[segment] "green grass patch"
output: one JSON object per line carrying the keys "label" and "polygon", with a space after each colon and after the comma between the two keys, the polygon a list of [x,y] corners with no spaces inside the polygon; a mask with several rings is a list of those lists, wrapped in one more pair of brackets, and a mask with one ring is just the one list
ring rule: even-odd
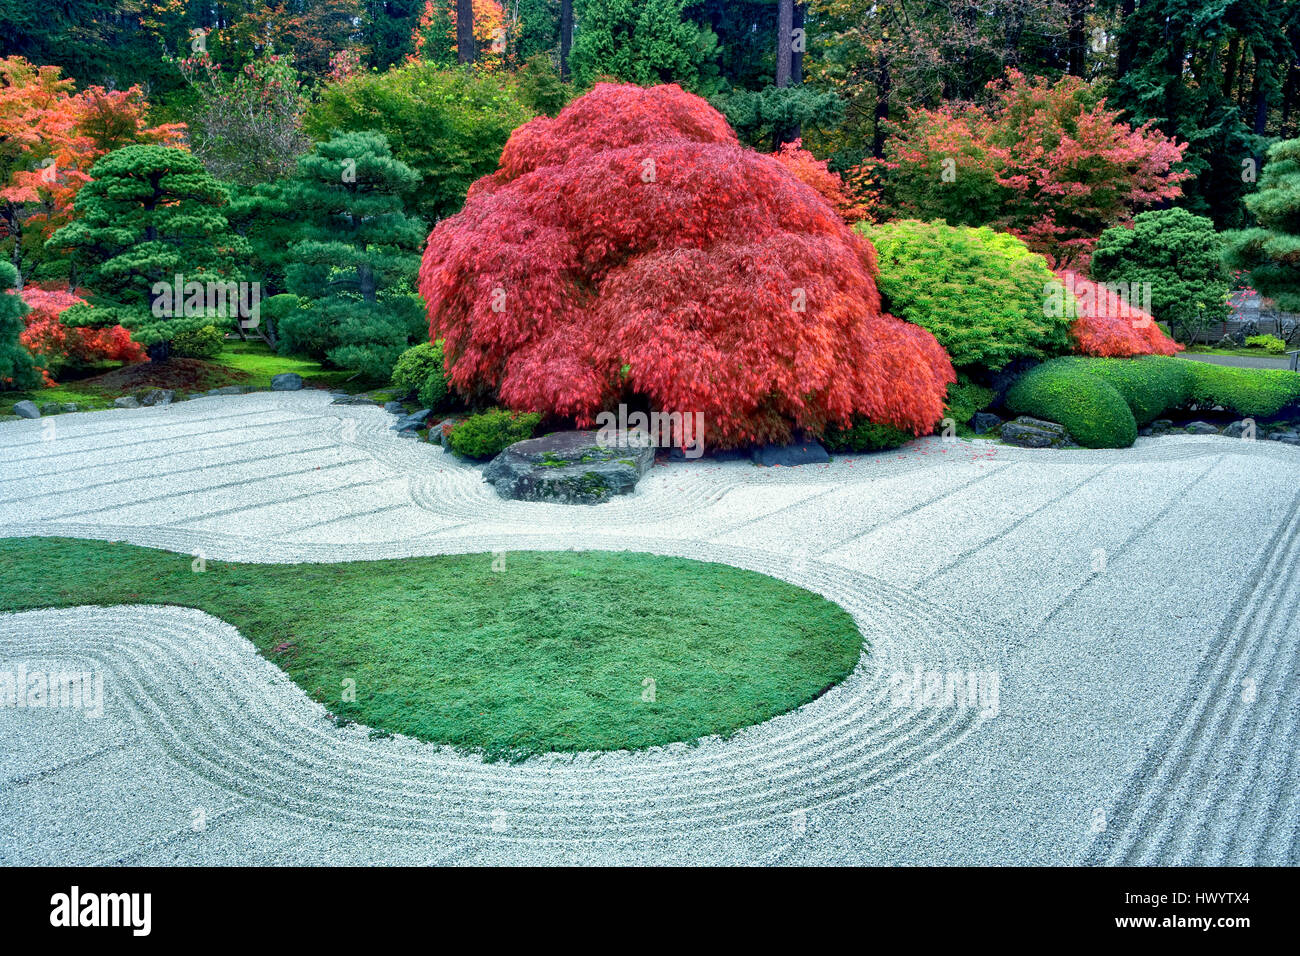
{"label": "green grass patch", "polygon": [[280,355],[261,340],[227,340],[223,352],[211,361],[246,374],[245,383],[257,389],[269,389],[272,377],[281,373],[293,372],[303,376],[305,386],[352,392],[359,392],[378,384],[388,384],[358,377],[354,371],[328,369],[315,359],[289,355]]}
{"label": "green grass patch", "polygon": [[[516,759],[551,751],[634,749],[732,732],[793,709],[819,696],[854,670],[864,639],[846,611],[816,594],[764,575],[722,565],[645,554],[601,552],[511,552],[502,571],[493,571],[493,555],[444,556],[330,564],[271,565],[208,561],[204,572],[192,571],[193,556],[115,543],[50,538],[0,539],[0,612],[81,605],[150,604],[199,608],[231,624],[338,719],[482,753],[488,759]],[[343,700],[346,680],[355,681],[355,702]]]}

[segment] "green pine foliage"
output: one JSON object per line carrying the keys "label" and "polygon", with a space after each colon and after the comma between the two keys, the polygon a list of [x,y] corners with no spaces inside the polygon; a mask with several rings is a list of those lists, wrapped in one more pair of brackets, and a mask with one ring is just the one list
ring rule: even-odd
{"label": "green pine foliage", "polygon": [[425,235],[424,223],[406,214],[403,198],[419,181],[416,172],[393,157],[384,135],[374,132],[341,133],[299,159],[297,174],[285,185],[285,197],[299,221],[298,239],[291,244],[286,279],[291,293],[309,301],[307,307],[287,312],[279,318],[279,347],[282,352],[304,354],[372,378],[388,379],[400,353],[427,336],[423,304],[413,288]]}
{"label": "green pine foliage", "polygon": [[19,338],[25,327],[24,316],[30,310],[19,296],[8,291],[16,286],[18,279],[18,271],[11,263],[0,261],[0,389],[26,389],[36,387],[42,379],[31,354],[19,344]]}
{"label": "green pine foliage", "polygon": [[285,194],[285,181],[272,181],[247,187],[231,185],[231,200],[226,208],[226,215],[233,231],[245,238],[249,246],[249,257],[244,268],[249,278],[260,283],[262,294],[269,297],[284,292],[287,287],[285,273],[290,261],[289,247],[296,237],[298,226]]}
{"label": "green pine foliage", "polygon": [[1139,213],[1131,227],[1119,226],[1103,231],[1094,249],[1091,265],[1092,278],[1101,283],[1150,284],[1150,313],[1158,320],[1168,323],[1171,330],[1182,329],[1188,335],[1227,318],[1228,274],[1222,263],[1222,240],[1211,219],[1177,208]]}
{"label": "green pine foliage", "polygon": [[71,307],[60,317],[64,325],[101,328],[119,324],[130,330],[133,339],[147,348],[153,361],[166,360],[174,337],[210,324],[229,325],[231,317],[222,320],[195,308],[172,303],[171,314],[155,315],[155,284],[171,285],[178,274],[188,283],[231,283],[243,279],[241,264],[249,255],[248,241],[232,232],[224,211],[229,195],[192,154],[176,148],[153,145],[132,145],[107,153],[90,170],[91,180],[78,192],[74,204],[76,219],[50,236],[47,248],[71,251],[78,283],[88,289],[88,305]]}
{"label": "green pine foliage", "polygon": [[719,88],[717,35],[709,27],[698,25],[683,16],[684,0],[576,0],[574,7],[575,20],[581,27],[575,33],[570,62],[574,83],[581,87],[589,86],[604,77],[645,86],[661,83],[677,83],[684,88],[702,95],[714,92]]}
{"label": "green pine foliage", "polygon": [[1300,311],[1300,138],[1279,142],[1269,149],[1266,164],[1260,177],[1258,190],[1247,197],[1246,205],[1257,221],[1258,227],[1226,234],[1227,250],[1225,258],[1229,267],[1249,270],[1249,283],[1264,296],[1274,299],[1281,310]]}
{"label": "green pine foliage", "polygon": [[1043,358],[1070,351],[1069,318],[1050,315],[1044,305],[1046,288],[1055,279],[1042,256],[1032,253],[1018,238],[983,227],[975,228],[908,220],[875,225],[862,222],[856,227],[876,248],[879,264],[878,284],[886,311],[929,330],[949,353],[955,367],[998,370],[1017,358]]}

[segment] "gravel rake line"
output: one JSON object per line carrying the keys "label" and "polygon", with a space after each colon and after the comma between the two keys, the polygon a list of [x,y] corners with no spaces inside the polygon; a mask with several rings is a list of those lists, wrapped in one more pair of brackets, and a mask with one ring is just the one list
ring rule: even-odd
{"label": "gravel rake line", "polygon": [[[1298,498],[1255,566],[1209,653],[1204,656],[1179,705],[1133,775],[1108,820],[1124,822],[1118,829],[1109,825],[1088,847],[1083,858],[1088,863],[1133,864],[1148,859],[1147,846],[1159,846],[1160,836],[1171,826],[1169,796],[1173,791],[1183,795],[1193,787],[1203,769],[1195,755],[1210,722],[1213,700],[1231,695],[1230,675],[1243,655],[1253,655],[1262,636],[1255,632],[1255,623],[1266,596],[1283,586],[1281,570],[1289,557],[1295,570],[1294,554],[1300,534],[1300,498]],[[1184,806],[1175,811],[1191,817],[1194,806]],[[1195,824],[1203,824],[1204,816],[1197,813]]]}
{"label": "gravel rake line", "polygon": [[[763,782],[764,790],[749,797],[751,805],[756,800],[758,805],[754,807],[744,803],[737,805],[733,799],[731,803],[719,802],[722,811],[703,818],[698,811],[702,809],[699,805],[699,787],[693,784],[687,790],[696,801],[696,811],[690,818],[689,826],[694,829],[706,823],[715,829],[721,821],[717,817],[722,816],[731,826],[751,826],[757,821],[782,817],[792,808],[806,808],[810,801],[800,795],[773,797],[771,790],[774,777],[766,775]],[[892,772],[906,772],[908,763],[934,752],[928,747],[923,755],[910,751],[900,752],[894,766],[885,766],[879,770]],[[806,740],[794,740],[793,749],[800,754],[800,761],[792,772],[807,775],[808,769],[814,762],[808,751]],[[590,839],[600,842],[608,840],[609,836],[605,829],[607,825],[601,816],[583,816],[588,828],[597,827],[599,832],[590,834]],[[554,803],[557,793],[553,774],[547,774],[539,783],[538,796]],[[648,814],[651,819],[653,832],[644,836],[651,837],[655,834],[662,836],[663,826],[661,820],[653,819],[663,817],[663,811],[652,807]],[[588,793],[576,799],[575,805],[581,807],[601,805],[605,795]],[[397,819],[396,826],[400,829],[408,828],[427,818],[426,812],[417,812],[413,817],[403,816]],[[381,779],[373,782],[368,780],[360,786],[359,795],[374,795],[377,786],[382,790],[385,780]],[[264,745],[260,745],[254,756],[259,759],[269,759],[281,766],[288,755],[277,754],[266,755]],[[238,727],[218,734],[223,741],[243,741],[246,735]],[[842,760],[845,755],[843,747],[836,747],[836,753],[828,754],[822,761],[822,767],[830,767],[836,759]],[[588,772],[604,773],[603,763],[608,757],[603,757],[593,762]],[[192,743],[193,734],[181,727],[174,738]],[[198,721],[203,726],[212,725],[215,714],[206,712]],[[485,812],[478,825],[470,828],[476,832],[480,830],[490,822],[490,815]],[[358,772],[358,763],[349,760],[349,780],[355,780]],[[164,709],[160,716],[177,713],[176,701]],[[863,787],[850,787],[843,796],[852,797],[857,796]],[[456,783],[463,783],[463,769],[457,768],[453,775]],[[246,770],[238,775],[241,782],[247,784],[251,776]],[[545,829],[555,826],[553,821],[543,819],[538,825]],[[515,801],[503,801],[499,796],[493,804],[515,806]],[[159,672],[159,679],[165,681],[170,669],[163,667]],[[514,794],[519,793],[518,782],[514,781],[509,789]],[[716,776],[720,768],[715,765],[705,768]],[[192,640],[188,638],[180,642],[182,647],[192,644]],[[375,748],[379,742],[367,742],[367,749]],[[565,775],[573,773],[573,767],[564,766]],[[782,800],[780,804],[774,811],[773,806],[776,799]],[[409,776],[410,766],[409,761],[403,764]],[[145,655],[151,662],[159,655]],[[282,788],[276,788],[276,793],[283,797]],[[471,758],[457,758],[458,764]],[[880,752],[887,752],[888,747],[879,747]],[[734,782],[728,781],[731,787],[735,788]],[[317,810],[310,812],[314,815],[319,814]],[[371,824],[382,822],[372,820]],[[389,766],[388,775],[393,770]],[[728,741],[725,747],[733,742]],[[470,766],[475,766],[471,760]],[[241,711],[249,709],[244,707]]]}

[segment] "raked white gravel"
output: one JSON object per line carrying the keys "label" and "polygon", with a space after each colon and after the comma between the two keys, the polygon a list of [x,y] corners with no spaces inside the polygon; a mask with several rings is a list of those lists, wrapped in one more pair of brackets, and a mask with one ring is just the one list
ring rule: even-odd
{"label": "raked white gravel", "polygon": [[[91,671],[105,675],[105,715],[97,720],[70,708],[0,708],[0,863],[1293,863],[1300,862],[1300,449],[1215,437],[1145,439],[1126,451],[1025,451],[982,442],[923,440],[895,452],[785,470],[706,461],[655,467],[633,495],[594,507],[503,502],[473,469],[432,446],[397,437],[379,408],[330,405],[322,392],[254,394],[0,424],[0,536],[57,535],[127,541],[182,551],[178,560],[327,561],[497,550],[628,549],[718,561],[771,574],[827,595],[855,615],[869,648],[853,676],[811,704],[723,740],[639,752],[535,758],[520,764],[489,763],[436,746],[339,727],[230,626],[195,610],[150,607],[78,608],[0,616],[0,671]],[[901,705],[899,676],[917,671],[978,679],[976,704]]]}

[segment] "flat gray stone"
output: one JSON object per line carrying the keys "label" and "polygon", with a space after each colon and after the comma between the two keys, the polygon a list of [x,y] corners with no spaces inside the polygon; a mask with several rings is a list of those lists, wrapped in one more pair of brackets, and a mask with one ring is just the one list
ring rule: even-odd
{"label": "flat gray stone", "polygon": [[1217,427],[1208,423],[1200,421],[1190,423],[1186,426],[1186,430],[1191,434],[1200,435],[1215,435],[1220,434],[1220,429]]}
{"label": "flat gray stone", "polygon": [[781,466],[788,467],[809,464],[824,464],[830,462],[830,457],[824,446],[815,440],[806,439],[787,445],[766,445],[754,447],[751,452],[752,461],[762,466]]}
{"label": "flat gray stone", "polygon": [[597,431],[568,431],[518,442],[508,447],[493,459],[484,470],[484,478],[493,485],[500,496],[507,499],[572,504],[595,504],[607,501],[615,495],[629,494],[654,462],[654,449],[641,433],[621,433],[611,445],[600,444]]}
{"label": "flat gray stone", "polygon": [[408,415],[400,415],[392,426],[392,430],[399,432],[413,432],[425,427],[430,410],[422,409]]}
{"label": "flat gray stone", "polygon": [[34,419],[41,417],[41,412],[33,402],[29,400],[24,400],[17,403],[13,406],[13,413],[21,418]]}
{"label": "flat gray stone", "polygon": [[296,373],[289,372],[275,375],[271,381],[271,391],[294,391],[303,389],[303,381],[302,376]]}
{"label": "flat gray stone", "polygon": [[997,429],[1004,422],[998,415],[986,412],[976,412],[971,421],[972,427],[976,434],[983,434]]}
{"label": "flat gray stone", "polygon": [[114,400],[114,406],[120,408],[127,408],[129,409],[141,407],[139,402],[134,396],[124,396]]}
{"label": "flat gray stone", "polygon": [[1021,416],[1013,421],[1007,422],[1001,426],[1000,435],[1003,442],[1020,447],[1031,448],[1044,448],[1067,447],[1072,444],[1070,437],[1063,427],[1057,423],[1049,422],[1028,416]]}

